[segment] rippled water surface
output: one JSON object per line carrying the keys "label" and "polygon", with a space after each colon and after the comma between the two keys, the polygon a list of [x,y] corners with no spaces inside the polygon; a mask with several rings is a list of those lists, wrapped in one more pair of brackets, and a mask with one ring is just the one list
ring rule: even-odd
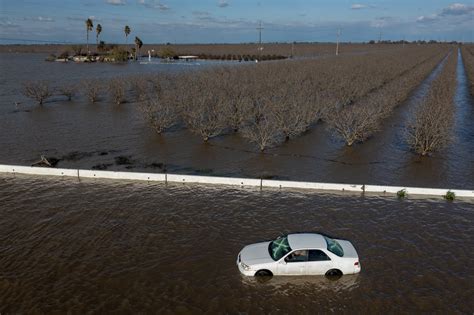
{"label": "rippled water surface", "polygon": [[[404,200],[344,194],[336,195],[293,191],[236,189],[191,185],[172,185],[108,181],[46,178],[0,175],[0,313],[110,313],[114,312],[141,313],[312,313],[344,312],[351,313],[463,312],[472,314],[474,290],[474,204],[459,200],[450,203],[439,199],[412,199]],[[276,237],[280,234],[292,231],[321,231],[351,240],[358,250],[362,267],[361,274],[331,281],[323,277],[276,277],[265,283],[243,278],[235,265],[236,254],[247,244]]]}

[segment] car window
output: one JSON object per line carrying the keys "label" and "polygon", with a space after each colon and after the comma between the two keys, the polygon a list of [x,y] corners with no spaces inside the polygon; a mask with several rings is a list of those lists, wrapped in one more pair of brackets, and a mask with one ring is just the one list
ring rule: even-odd
{"label": "car window", "polygon": [[327,244],[327,250],[336,255],[340,257],[343,257],[344,253],[343,249],[339,243],[335,240],[328,237],[324,236],[325,239]]}
{"label": "car window", "polygon": [[308,260],[308,250],[295,250],[286,257],[285,260],[287,262],[304,262]]}
{"label": "car window", "polygon": [[283,236],[285,237],[280,237],[275,240],[271,242],[270,242],[268,250],[269,250],[269,253],[273,260],[277,261],[283,257],[292,250],[290,246],[289,245],[287,236]]}
{"label": "car window", "polygon": [[324,261],[331,260],[323,251],[319,250],[309,250],[309,255],[308,260],[311,261]]}

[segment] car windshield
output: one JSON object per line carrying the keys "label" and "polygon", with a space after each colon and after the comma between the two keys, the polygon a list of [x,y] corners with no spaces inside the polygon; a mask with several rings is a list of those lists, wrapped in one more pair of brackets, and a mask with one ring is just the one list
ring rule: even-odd
{"label": "car windshield", "polygon": [[280,237],[273,241],[269,243],[269,253],[273,260],[277,261],[280,259],[292,250],[290,246],[289,245],[287,236],[283,236],[285,237]]}
{"label": "car windshield", "polygon": [[327,244],[327,250],[331,252],[340,257],[344,256],[344,252],[340,244],[335,240],[328,237],[324,236],[325,239]]}

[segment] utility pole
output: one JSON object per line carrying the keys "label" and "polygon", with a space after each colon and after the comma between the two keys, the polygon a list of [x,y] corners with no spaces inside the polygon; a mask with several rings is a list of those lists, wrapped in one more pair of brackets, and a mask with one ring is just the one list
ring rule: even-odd
{"label": "utility pole", "polygon": [[261,55],[262,49],[263,51],[262,42],[262,32],[263,28],[262,26],[262,22],[260,19],[259,23],[259,27],[258,25],[257,29],[259,32],[259,48],[258,46],[259,55]]}
{"label": "utility pole", "polygon": [[338,56],[339,52],[339,43],[341,31],[339,28],[337,34],[337,39],[336,52],[336,56]]}
{"label": "utility pole", "polygon": [[382,32],[380,29],[379,34],[379,38],[378,42],[381,43],[382,37]]}
{"label": "utility pole", "polygon": [[262,42],[262,29],[263,31],[262,23],[263,22],[259,21],[259,27],[258,25],[257,29],[259,32],[259,46],[261,46]]}

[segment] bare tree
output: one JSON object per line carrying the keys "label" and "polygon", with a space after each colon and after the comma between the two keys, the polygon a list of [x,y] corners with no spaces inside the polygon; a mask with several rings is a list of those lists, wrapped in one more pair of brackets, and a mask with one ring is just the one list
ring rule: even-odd
{"label": "bare tree", "polygon": [[[226,118],[225,124],[229,126],[234,132],[238,132],[241,127],[249,120],[252,113],[252,101],[250,95],[251,91],[248,86],[240,81],[236,80],[237,74],[229,71],[232,70],[228,68],[229,72],[221,73],[221,75],[218,79],[218,87],[220,90],[220,95],[223,99],[222,103],[224,114]],[[244,76],[249,76],[250,73],[244,72]]]}
{"label": "bare tree", "polygon": [[408,125],[406,135],[409,146],[417,153],[423,156],[427,155],[431,152],[438,150],[448,144],[450,140],[450,135],[449,131],[450,123],[449,119],[444,118],[440,119],[440,117],[446,116],[442,107],[438,106],[433,107],[427,104],[423,104],[419,110],[415,113],[414,117]]}
{"label": "bare tree", "polygon": [[111,79],[108,86],[108,90],[111,98],[114,103],[114,104],[119,105],[125,102],[126,100],[125,96],[126,92],[126,81],[122,78],[113,78],[115,79]]}
{"label": "bare tree", "polygon": [[352,105],[347,105],[340,108],[335,107],[332,111],[327,112],[325,121],[328,123],[328,128],[345,141],[347,146],[351,146],[355,143],[364,141],[372,134],[379,129],[379,123],[383,114],[380,107],[358,104],[360,106]]}
{"label": "bare tree", "polygon": [[423,99],[422,103],[414,114],[412,120],[408,123],[406,131],[406,139],[409,146],[417,153],[423,156],[427,155],[444,147],[451,141],[452,133],[454,105],[453,101],[456,88],[456,76],[457,54],[452,53],[445,65],[443,70],[433,82],[428,95]]}
{"label": "bare tree", "polygon": [[253,99],[254,103],[252,120],[242,128],[242,133],[243,137],[247,138],[250,142],[255,143],[262,152],[266,149],[275,145],[281,141],[282,135],[275,121],[275,117],[271,109],[271,101],[266,97],[258,97],[258,96]]}
{"label": "bare tree", "polygon": [[90,102],[93,103],[97,102],[99,98],[99,95],[102,90],[103,87],[102,82],[96,79],[92,79],[94,80],[85,80],[81,83],[85,91],[87,97]]}
{"label": "bare tree", "polygon": [[36,81],[32,82],[28,82],[24,83],[23,88],[23,93],[25,96],[34,100],[41,106],[42,106],[45,101],[50,97],[53,95],[53,94],[49,86],[49,83],[45,81]]}
{"label": "bare tree", "polygon": [[310,125],[316,122],[320,117],[320,110],[317,98],[309,82],[305,82],[299,78],[291,78],[284,88],[272,92],[272,109],[278,129],[282,132],[286,141],[301,134],[309,129]]}
{"label": "bare tree", "polygon": [[183,119],[189,129],[193,132],[200,135],[204,141],[208,141],[209,139],[222,133],[227,126],[225,125],[226,118],[223,103],[224,99],[220,96],[221,91],[213,85],[213,81],[212,73],[204,72],[200,73],[194,73],[186,78],[184,85],[188,94],[182,104],[182,113]]}
{"label": "bare tree", "polygon": [[159,134],[176,124],[178,121],[178,109],[176,105],[172,100],[168,99],[160,93],[154,92],[147,100],[140,104],[140,109],[144,118],[153,130]]}
{"label": "bare tree", "polygon": [[134,76],[129,79],[131,88],[135,95],[137,100],[139,101],[143,101],[146,99],[148,90],[148,86],[150,85],[150,80],[148,80],[142,76]]}

